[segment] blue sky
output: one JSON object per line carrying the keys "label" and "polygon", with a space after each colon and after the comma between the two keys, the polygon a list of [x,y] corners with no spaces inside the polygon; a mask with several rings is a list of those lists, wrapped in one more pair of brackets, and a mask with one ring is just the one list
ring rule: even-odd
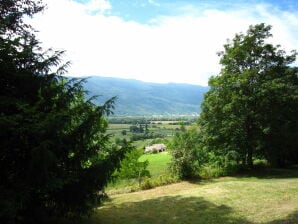
{"label": "blue sky", "polygon": [[[111,8],[104,13],[107,15],[118,16],[127,21],[135,21],[141,23],[147,24],[151,24],[150,21],[159,16],[173,16],[182,15],[187,13],[187,8],[191,7],[196,10],[198,14],[204,10],[211,9],[226,10],[230,8],[249,7],[252,5],[261,4],[271,5],[281,10],[286,11],[296,11],[298,7],[298,1],[294,0],[264,0],[260,1],[254,0],[240,0],[236,1],[222,0],[223,1],[217,0],[166,0],[110,0],[108,1],[111,6]],[[89,0],[77,0],[75,1],[84,4],[88,4]]]}
{"label": "blue sky", "polygon": [[263,22],[273,26],[272,32],[274,36],[269,41],[275,44],[280,44],[286,50],[298,49],[298,0],[264,0],[260,1],[254,0],[225,1],[213,0],[206,1],[201,0],[54,0],[43,0],[48,5],[47,10],[33,19],[32,24],[39,31],[38,35],[45,47],[67,50],[65,60],[69,60],[73,63],[69,70],[69,74],[73,76],[88,76],[92,75],[129,78],[154,82],[179,82],[206,85],[210,76],[218,74],[220,69],[216,52],[220,51],[228,38],[232,38],[237,33],[246,31],[249,25]]}

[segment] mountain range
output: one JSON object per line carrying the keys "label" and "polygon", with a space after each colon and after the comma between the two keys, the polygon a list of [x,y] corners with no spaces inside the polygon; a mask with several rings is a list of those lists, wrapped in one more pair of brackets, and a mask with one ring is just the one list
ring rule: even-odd
{"label": "mountain range", "polygon": [[200,105],[203,99],[204,94],[210,88],[201,86],[188,84],[169,83],[165,84],[145,82],[131,79],[112,78],[95,76],[90,76],[84,84],[84,88],[88,91],[88,96],[98,96],[94,101],[95,104],[101,104],[113,96],[117,96],[114,113],[115,116],[141,116],[164,115],[194,115],[200,113]]}

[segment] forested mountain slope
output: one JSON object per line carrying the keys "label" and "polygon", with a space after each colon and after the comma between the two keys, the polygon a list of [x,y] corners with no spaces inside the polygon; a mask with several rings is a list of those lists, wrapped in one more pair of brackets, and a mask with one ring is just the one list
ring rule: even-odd
{"label": "forested mountain slope", "polygon": [[113,78],[90,76],[84,86],[89,92],[89,96],[96,95],[100,96],[94,101],[98,104],[111,97],[116,96],[118,97],[115,105],[115,115],[120,116],[135,116],[158,115],[185,115],[198,114],[200,111],[200,104],[203,99],[203,95],[209,89],[206,87],[195,85],[170,83],[166,84],[152,83],[128,79]]}

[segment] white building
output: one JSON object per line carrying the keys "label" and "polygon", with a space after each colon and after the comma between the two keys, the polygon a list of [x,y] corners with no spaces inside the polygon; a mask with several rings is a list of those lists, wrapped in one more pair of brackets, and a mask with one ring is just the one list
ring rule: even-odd
{"label": "white building", "polygon": [[153,145],[145,147],[145,153],[149,153],[154,151],[161,152],[165,151],[166,150],[166,146],[163,144],[153,144]]}

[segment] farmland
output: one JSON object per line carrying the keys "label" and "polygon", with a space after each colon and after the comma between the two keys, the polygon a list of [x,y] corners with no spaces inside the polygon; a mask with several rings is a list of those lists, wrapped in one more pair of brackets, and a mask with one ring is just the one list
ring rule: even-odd
{"label": "farmland", "polygon": [[133,145],[139,148],[143,148],[148,145],[155,143],[165,143],[169,141],[177,132],[181,131],[181,127],[187,129],[193,124],[194,124],[197,118],[195,117],[182,117],[180,121],[178,117],[170,121],[169,118],[164,118],[161,120],[155,120],[151,118],[145,118],[133,117],[131,118],[122,118],[120,119],[112,118],[107,129],[107,133],[111,135],[113,141],[119,141],[120,139],[124,139],[133,141]]}
{"label": "farmland", "polygon": [[105,190],[109,194],[117,194],[120,192],[129,192],[144,189],[146,189],[170,183],[177,182],[177,177],[172,176],[169,168],[169,164],[171,160],[171,156],[169,153],[171,140],[176,133],[189,129],[196,121],[197,117],[161,117],[161,119],[157,119],[152,117],[122,117],[118,118],[112,118],[109,122],[107,133],[111,136],[111,141],[118,142],[120,142],[123,138],[130,142],[134,146],[135,150],[142,152],[146,146],[163,143],[167,148],[166,152],[155,154],[141,154],[139,158],[139,162],[143,162],[147,161],[148,163],[146,170],[148,170],[150,176],[139,178],[141,177],[136,176],[133,178],[129,177],[125,178],[117,178],[108,184]]}
{"label": "farmland", "polygon": [[[172,135],[177,131],[180,129],[181,125],[177,124],[172,124],[171,122],[167,121],[159,121],[157,122],[153,122],[148,125],[148,128],[150,132],[152,132],[165,135]],[[133,125],[131,124],[112,124],[114,123],[110,124],[109,123],[108,132],[114,135],[116,137],[127,137],[131,136],[127,133],[128,134],[127,136],[122,134],[121,132],[124,130],[130,133],[130,127]]]}

